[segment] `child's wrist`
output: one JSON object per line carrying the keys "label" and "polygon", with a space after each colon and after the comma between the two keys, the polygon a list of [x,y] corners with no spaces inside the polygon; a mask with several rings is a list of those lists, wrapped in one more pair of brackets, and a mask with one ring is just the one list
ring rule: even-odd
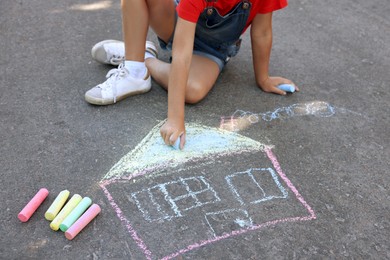
{"label": "child's wrist", "polygon": [[184,122],[184,112],[181,116],[180,112],[179,114],[176,112],[177,113],[173,112],[172,113],[168,113],[168,117],[167,117],[169,121],[176,122]]}
{"label": "child's wrist", "polygon": [[260,77],[259,81],[258,79],[258,84],[261,86],[265,86],[266,82],[269,80],[269,76],[267,75],[268,76]]}

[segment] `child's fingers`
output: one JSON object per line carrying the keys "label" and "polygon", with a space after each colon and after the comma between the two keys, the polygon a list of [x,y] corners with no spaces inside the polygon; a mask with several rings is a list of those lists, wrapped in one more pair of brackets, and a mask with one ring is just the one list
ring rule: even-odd
{"label": "child's fingers", "polygon": [[170,139],[171,135],[167,129],[165,128],[167,127],[162,127],[160,130],[160,132],[161,136],[164,141],[164,142],[166,145],[170,145]]}
{"label": "child's fingers", "polygon": [[273,93],[281,95],[286,95],[286,92],[276,87],[273,87],[272,90]]}
{"label": "child's fingers", "polygon": [[184,147],[186,140],[186,134],[184,133],[179,137],[180,139],[180,149],[181,151]]}
{"label": "child's fingers", "polygon": [[295,91],[299,91],[299,89],[297,85],[296,85],[291,81],[290,80],[288,84],[290,84],[294,86],[295,90]]}
{"label": "child's fingers", "polygon": [[182,147],[184,147],[185,138],[183,133],[181,133],[178,135],[175,133],[174,133],[170,136],[169,141],[169,145],[173,146],[174,148],[178,150],[178,149],[182,149]]}
{"label": "child's fingers", "polygon": [[174,144],[176,141],[178,137],[175,133],[172,133],[170,136],[168,144],[170,145],[174,145]]}
{"label": "child's fingers", "polygon": [[164,141],[166,145],[170,145],[170,135],[167,133],[166,132],[164,139]]}

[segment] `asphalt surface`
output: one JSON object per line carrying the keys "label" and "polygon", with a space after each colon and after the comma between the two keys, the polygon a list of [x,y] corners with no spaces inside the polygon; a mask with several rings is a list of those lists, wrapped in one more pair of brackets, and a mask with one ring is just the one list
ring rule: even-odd
{"label": "asphalt surface", "polygon": [[[159,143],[150,136],[144,139],[167,115],[167,93],[154,82],[150,93],[129,98],[113,106],[101,107],[91,106],[84,101],[84,92],[104,80],[104,76],[111,67],[96,63],[90,56],[91,47],[100,40],[122,38],[119,1],[67,1],[20,0],[0,2],[0,178],[1,182],[0,225],[0,259],[144,259],[148,258],[211,259],[390,259],[389,130],[390,34],[389,3],[380,0],[316,1],[290,1],[289,7],[274,14],[274,42],[270,69],[272,74],[287,77],[298,85],[302,91],[284,97],[265,93],[256,87],[252,70],[249,35],[245,33],[240,54],[230,62],[205,100],[195,106],[186,106],[186,120],[195,135],[188,135],[187,153],[172,151],[172,158],[188,155],[185,159],[175,162],[169,159],[171,150],[162,150],[164,154],[148,157],[147,148]],[[61,231],[52,231],[43,215],[58,193],[65,189],[89,197],[102,208],[102,212],[72,241],[67,240]],[[27,223],[21,223],[17,217],[19,212],[41,187],[46,187],[51,193]],[[126,179],[121,182],[109,181],[119,173],[109,170],[130,151],[130,163],[141,162],[136,171],[131,167],[120,172]],[[199,132],[206,150],[191,157],[191,142]],[[237,146],[227,146],[203,138],[216,133],[216,138],[233,138]],[[232,117],[240,122],[230,129]],[[162,53],[161,58],[167,60],[170,55]],[[151,31],[148,38],[157,42]],[[146,148],[136,146],[143,140]],[[218,131],[221,124],[227,131]]]}

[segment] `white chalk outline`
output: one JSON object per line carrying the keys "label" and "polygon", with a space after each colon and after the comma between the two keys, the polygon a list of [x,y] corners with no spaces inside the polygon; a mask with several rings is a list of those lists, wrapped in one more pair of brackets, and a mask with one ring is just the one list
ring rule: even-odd
{"label": "white chalk outline", "polygon": [[[206,180],[204,176],[193,176],[195,177],[182,178],[180,177],[178,181],[173,181],[155,185],[149,188],[143,189],[139,191],[131,193],[131,196],[140,212],[141,212],[145,220],[152,222],[162,220],[166,220],[170,221],[174,218],[185,216],[181,213],[191,209],[214,203],[221,201],[219,197],[216,192]],[[160,213],[161,217],[156,218],[152,218],[147,210],[143,207],[141,203],[137,198],[137,194],[144,193],[142,192],[147,192],[152,203],[156,208],[156,212]],[[165,199],[171,207],[174,215],[170,215],[161,209],[161,205],[156,202],[155,197],[151,191],[157,189],[163,193]],[[174,198],[170,195],[166,187],[172,184],[179,184],[183,185],[188,193],[183,195],[178,196]],[[179,209],[176,202],[185,199],[191,197],[195,200],[195,205],[183,209]],[[189,187],[188,182],[190,180],[197,180],[201,182],[207,187],[203,189],[198,191],[194,191]],[[198,195],[206,192],[211,192],[214,196],[214,200],[204,202],[200,202],[197,196]]]}
{"label": "white chalk outline", "polygon": [[[264,196],[262,199],[259,199],[254,201],[248,202],[251,204],[256,204],[276,198],[284,199],[288,197],[288,193],[287,192],[284,188],[279,181],[277,176],[275,172],[272,168],[251,168],[246,171],[242,172],[238,172],[225,177],[225,179],[227,182],[230,189],[231,189],[237,200],[241,205],[246,205],[246,204],[241,197],[237,189],[233,183],[232,184],[232,179],[241,175],[247,175],[252,179],[255,184],[262,192]],[[281,196],[277,196],[271,195],[267,196],[266,193],[259,183],[258,183],[254,177],[253,173],[252,172],[255,171],[259,171],[263,172],[268,171],[271,175],[275,183],[283,195]]]}
{"label": "white chalk outline", "polygon": [[[205,218],[207,223],[211,230],[215,238],[216,237],[218,236],[215,231],[208,218],[208,216],[213,215],[218,215],[233,212],[243,212],[247,219],[247,221],[244,221],[240,219],[236,219],[234,222],[236,223],[242,228],[246,227],[249,228],[253,226],[253,221],[251,217],[249,215],[248,211],[247,211],[243,209],[226,209],[228,210],[223,210],[215,212],[209,212],[204,215]],[[232,232],[230,229],[229,232]],[[249,221],[249,225],[248,223]]]}

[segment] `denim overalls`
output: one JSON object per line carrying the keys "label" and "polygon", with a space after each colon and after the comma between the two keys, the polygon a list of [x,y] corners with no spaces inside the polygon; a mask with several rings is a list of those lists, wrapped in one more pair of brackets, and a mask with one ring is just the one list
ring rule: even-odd
{"label": "denim overalls", "polygon": [[[245,28],[250,12],[252,4],[247,0],[243,0],[236,5],[232,10],[222,17],[214,7],[214,2],[217,0],[203,0],[207,2],[207,6],[201,14],[198,20],[196,28],[194,44],[194,54],[205,56],[216,62],[219,66],[220,70],[222,70],[224,66],[229,60],[229,59],[237,54],[240,48],[241,40],[240,36]],[[161,48],[171,50],[172,46],[172,38],[167,44],[159,39]],[[175,0],[176,4],[178,4],[180,0]]]}
{"label": "denim overalls", "polygon": [[228,14],[221,16],[213,6],[213,0],[207,0],[207,6],[200,16],[197,22],[194,45],[194,50],[197,51],[197,50],[208,53],[218,58],[223,61],[225,66],[229,59],[237,54],[240,48],[241,41],[240,37],[244,29],[248,19],[251,7],[251,3],[246,0],[243,0],[234,7]]}

